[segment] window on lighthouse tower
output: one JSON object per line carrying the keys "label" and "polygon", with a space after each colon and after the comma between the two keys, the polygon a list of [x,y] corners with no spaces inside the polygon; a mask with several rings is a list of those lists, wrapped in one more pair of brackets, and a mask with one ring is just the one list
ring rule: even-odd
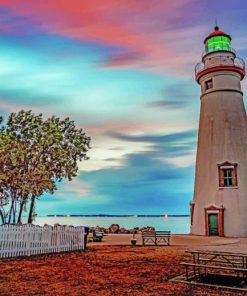
{"label": "window on lighthouse tower", "polygon": [[220,188],[231,187],[236,187],[238,186],[237,181],[237,164],[233,164],[228,162],[225,162],[225,163],[218,165],[219,173],[219,186]]}
{"label": "window on lighthouse tower", "polygon": [[213,88],[213,81],[214,80],[210,79],[206,81],[205,82],[205,90],[207,90]]}
{"label": "window on lighthouse tower", "polygon": [[224,187],[228,187],[233,185],[233,169],[223,169],[223,185]]}

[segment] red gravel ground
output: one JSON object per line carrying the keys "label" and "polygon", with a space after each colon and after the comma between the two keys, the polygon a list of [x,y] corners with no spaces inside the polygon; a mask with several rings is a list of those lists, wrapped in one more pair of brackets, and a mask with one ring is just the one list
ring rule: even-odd
{"label": "red gravel ground", "polygon": [[28,295],[69,295],[110,295],[108,296],[135,295],[140,296],[146,295],[150,296],[163,295],[184,295],[188,296],[197,295],[208,295],[212,296],[221,295],[227,296],[234,295],[246,295],[246,293],[240,292],[238,293],[225,290],[219,290],[208,288],[201,288],[190,285],[174,283],[167,281],[171,278],[183,272],[183,269],[178,265],[184,253],[184,249],[175,247],[141,247],[119,246],[95,246],[90,248],[85,252],[78,252],[38,256],[30,258],[8,259],[0,260],[0,295],[23,296]]}

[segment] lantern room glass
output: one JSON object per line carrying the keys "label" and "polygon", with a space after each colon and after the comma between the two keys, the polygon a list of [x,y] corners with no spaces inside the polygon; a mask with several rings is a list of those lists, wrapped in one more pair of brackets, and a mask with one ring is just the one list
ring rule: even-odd
{"label": "lantern room glass", "polygon": [[231,41],[229,37],[225,36],[215,36],[213,37],[212,37],[207,40],[206,47],[207,52],[222,51],[220,50],[226,51],[230,51],[231,49]]}

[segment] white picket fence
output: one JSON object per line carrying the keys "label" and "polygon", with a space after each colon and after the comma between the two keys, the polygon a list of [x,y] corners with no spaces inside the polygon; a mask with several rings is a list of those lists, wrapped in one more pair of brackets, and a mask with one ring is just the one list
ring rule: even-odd
{"label": "white picket fence", "polygon": [[24,225],[20,226],[12,225],[0,225],[0,258],[23,256],[28,256],[38,254],[54,253],[59,252],[77,250],[84,250],[84,227],[62,226],[46,226],[42,227],[33,225]]}

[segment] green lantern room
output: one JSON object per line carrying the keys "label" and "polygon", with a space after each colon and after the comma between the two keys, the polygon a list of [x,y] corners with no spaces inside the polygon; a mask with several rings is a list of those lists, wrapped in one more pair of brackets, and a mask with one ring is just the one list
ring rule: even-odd
{"label": "green lantern room", "polygon": [[215,26],[215,31],[213,32],[206,38],[204,42],[205,44],[206,53],[209,53],[217,51],[232,51],[231,44],[231,37],[225,33],[219,30],[219,27]]}

